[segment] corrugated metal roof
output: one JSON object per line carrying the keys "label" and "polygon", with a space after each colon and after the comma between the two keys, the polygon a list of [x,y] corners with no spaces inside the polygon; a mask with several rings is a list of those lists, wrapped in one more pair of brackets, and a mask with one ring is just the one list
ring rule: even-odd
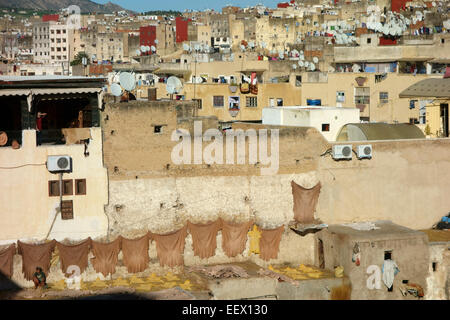
{"label": "corrugated metal roof", "polygon": [[38,95],[62,94],[85,93],[99,93],[103,90],[100,88],[44,88],[42,89],[3,89],[5,90],[0,89],[0,96],[5,96],[24,95],[28,96],[29,94]]}
{"label": "corrugated metal roof", "polygon": [[32,81],[38,81],[69,80],[87,80],[87,81],[96,79],[98,80],[103,79],[105,78],[91,77],[74,76],[52,75],[47,75],[43,76],[0,76],[0,81],[11,82]]}
{"label": "corrugated metal roof", "polygon": [[450,98],[450,78],[434,78],[430,79],[427,79],[417,82],[401,92],[399,95],[400,98],[431,97],[442,98]]}
{"label": "corrugated metal roof", "polygon": [[411,124],[398,124],[376,123],[353,123],[344,125],[338,135],[337,141],[353,141],[376,140],[387,140],[410,139],[423,139],[426,137],[419,127]]}

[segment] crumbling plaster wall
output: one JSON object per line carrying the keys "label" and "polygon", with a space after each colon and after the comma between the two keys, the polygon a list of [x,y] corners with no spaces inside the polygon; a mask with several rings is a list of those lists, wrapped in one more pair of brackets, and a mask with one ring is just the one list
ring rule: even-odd
{"label": "crumbling plaster wall", "polygon": [[[414,229],[429,228],[449,209],[450,199],[441,193],[450,187],[450,140],[373,141],[373,159],[366,160],[336,161],[323,153],[331,147],[316,129],[308,128],[270,127],[279,130],[279,169],[276,175],[261,176],[261,164],[248,164],[248,153],[245,165],[207,164],[174,165],[169,154],[178,142],[170,141],[171,134],[176,128],[176,108],[169,106],[152,108],[151,103],[136,102],[131,107],[125,104],[108,107],[104,113],[109,119],[103,126],[105,135],[104,146],[105,163],[109,174],[109,202],[105,209],[109,222],[109,236],[118,234],[133,237],[148,230],[159,233],[172,231],[179,228],[188,220],[195,222],[213,221],[219,217],[238,221],[252,219],[260,226],[270,228],[288,224],[293,218],[293,203],[290,180],[310,189],[320,180],[322,187],[315,216],[324,222],[331,224],[358,221],[391,220],[395,223]],[[288,229],[282,239],[278,262],[312,263],[314,242],[310,236],[300,237]],[[168,129],[157,135],[146,129],[153,122],[168,122]],[[186,265],[201,261],[189,254],[191,238],[188,234],[185,256]],[[219,231],[217,255],[206,262],[231,261],[220,252],[221,235]],[[233,129],[263,129],[263,125],[235,123]],[[214,121],[209,119],[203,127],[203,131],[214,126]],[[182,127],[187,128],[193,123],[186,120]],[[354,150],[358,144],[367,142],[353,143]],[[116,135],[108,134],[115,129]],[[203,148],[210,143],[204,141]],[[257,256],[255,261],[262,263]]]}

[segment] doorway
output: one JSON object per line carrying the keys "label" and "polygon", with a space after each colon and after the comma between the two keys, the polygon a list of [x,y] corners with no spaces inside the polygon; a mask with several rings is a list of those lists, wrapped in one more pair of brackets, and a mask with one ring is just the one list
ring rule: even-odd
{"label": "doorway", "polygon": [[449,127],[448,108],[448,103],[444,103],[440,104],[440,117],[441,127],[442,137],[448,137],[449,135]]}
{"label": "doorway", "polygon": [[321,269],[325,269],[325,265],[324,250],[323,241],[320,239],[318,239],[318,256],[319,268]]}

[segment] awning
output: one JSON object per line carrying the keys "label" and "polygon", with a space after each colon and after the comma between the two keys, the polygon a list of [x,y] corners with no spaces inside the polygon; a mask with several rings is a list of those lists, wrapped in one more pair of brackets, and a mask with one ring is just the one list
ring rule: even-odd
{"label": "awning", "polygon": [[29,89],[3,89],[5,90],[0,90],[0,96],[14,96],[23,95],[27,96],[30,94],[31,90]]}
{"label": "awning", "polygon": [[44,89],[33,89],[29,91],[31,91],[33,95],[45,95],[60,94],[64,94],[85,93],[100,93],[101,90],[102,92],[102,88],[46,88]]}
{"label": "awning", "polygon": [[190,74],[191,70],[172,69],[159,69],[153,72],[156,74],[172,74],[181,75]]}
{"label": "awning", "polygon": [[47,88],[25,89],[0,89],[0,96],[27,96],[28,110],[30,113],[32,104],[33,96],[40,95],[61,95],[68,94],[72,95],[75,94],[79,94],[94,93],[98,95],[98,99],[99,101],[98,106],[100,109],[102,105],[101,100],[103,97],[103,92],[102,88]]}
{"label": "awning", "polygon": [[427,79],[417,82],[401,92],[399,95],[400,98],[416,98],[423,97],[446,98],[450,98],[450,78],[430,78],[432,79]]}

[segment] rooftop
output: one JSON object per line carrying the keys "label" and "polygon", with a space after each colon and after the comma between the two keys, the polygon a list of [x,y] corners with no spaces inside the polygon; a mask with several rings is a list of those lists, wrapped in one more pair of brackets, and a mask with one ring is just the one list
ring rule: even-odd
{"label": "rooftop", "polygon": [[375,241],[384,240],[391,240],[424,237],[423,232],[418,231],[414,230],[395,224],[390,221],[375,221],[374,225],[380,229],[368,230],[358,230],[351,227],[340,224],[341,225],[329,225],[328,230],[329,232],[348,236],[350,239],[359,240],[371,240]]}
{"label": "rooftop", "polygon": [[418,82],[404,90],[399,94],[400,98],[428,97],[445,98],[450,98],[450,78],[433,78],[429,79],[426,79]]}

